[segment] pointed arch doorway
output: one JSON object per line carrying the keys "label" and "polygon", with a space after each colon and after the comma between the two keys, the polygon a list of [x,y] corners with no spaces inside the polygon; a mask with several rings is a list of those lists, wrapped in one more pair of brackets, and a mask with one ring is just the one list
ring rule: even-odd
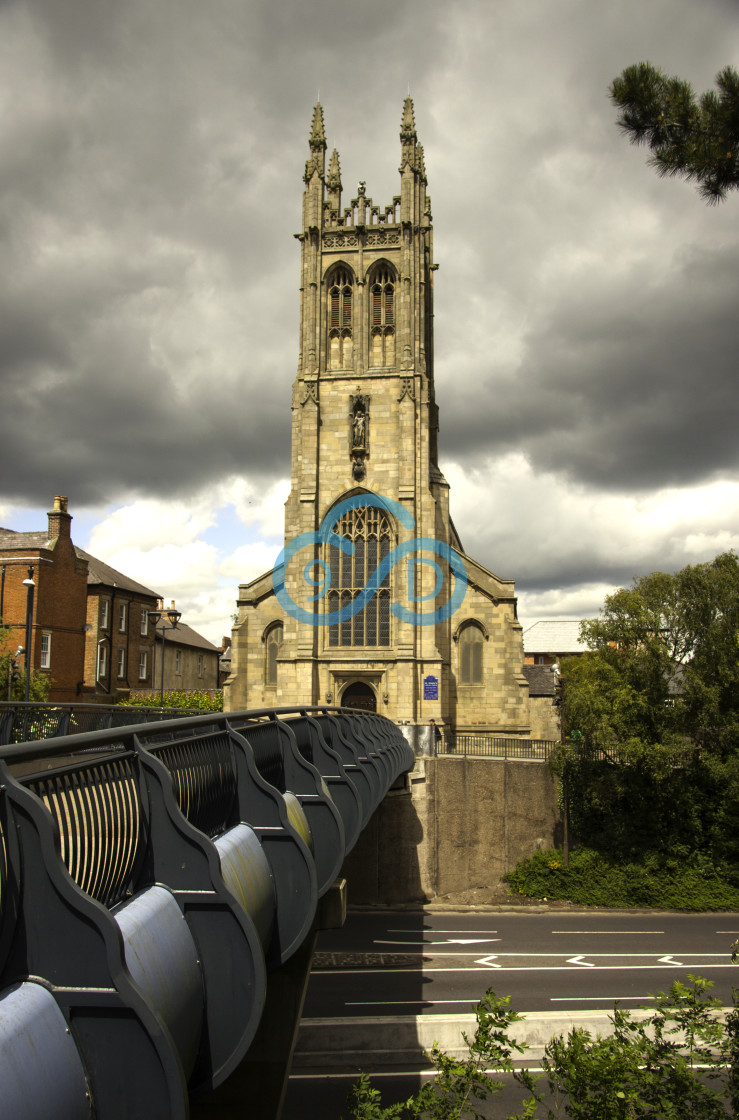
{"label": "pointed arch doorway", "polygon": [[376,712],[377,708],[376,696],[374,690],[368,685],[362,682],[357,681],[349,684],[344,691],[341,698],[341,706],[344,707]]}

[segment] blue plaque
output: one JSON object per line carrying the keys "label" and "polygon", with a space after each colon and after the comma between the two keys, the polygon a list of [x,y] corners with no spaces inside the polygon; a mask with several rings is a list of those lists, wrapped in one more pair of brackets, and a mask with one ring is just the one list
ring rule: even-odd
{"label": "blue plaque", "polygon": [[424,692],[424,700],[438,700],[439,696],[438,691],[438,678],[430,675],[425,677],[423,682]]}

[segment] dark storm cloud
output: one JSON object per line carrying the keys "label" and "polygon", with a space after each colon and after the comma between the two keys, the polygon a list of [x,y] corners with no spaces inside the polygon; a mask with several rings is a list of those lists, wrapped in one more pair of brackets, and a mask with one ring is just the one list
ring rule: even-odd
{"label": "dark storm cloud", "polygon": [[470,462],[483,451],[523,448],[535,468],[564,475],[592,487],[609,490],[650,490],[668,485],[692,485],[739,469],[739,395],[737,388],[739,257],[734,246],[727,250],[692,249],[663,283],[639,282],[638,272],[624,285],[614,284],[596,292],[566,290],[566,301],[556,303],[543,322],[536,323],[527,338],[525,356],[512,375],[496,376],[488,370],[478,368],[467,387],[445,401],[444,447],[447,454]]}

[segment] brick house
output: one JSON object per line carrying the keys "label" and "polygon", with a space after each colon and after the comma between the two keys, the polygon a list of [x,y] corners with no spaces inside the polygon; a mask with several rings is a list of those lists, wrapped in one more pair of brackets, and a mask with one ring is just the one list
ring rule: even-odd
{"label": "brick house", "polygon": [[[154,653],[153,692],[160,691],[162,682],[162,647],[164,647],[164,691],[212,691],[221,688],[220,667],[221,649],[210,642],[186,624],[180,622],[174,628],[164,613],[158,625]],[[162,631],[166,639],[162,642]]]}
{"label": "brick house", "polygon": [[88,564],[84,677],[85,699],[91,699],[88,693],[95,693],[95,699],[109,698],[113,702],[135,689],[151,689],[154,685],[154,628],[149,624],[148,611],[156,608],[158,597],[156,593],[77,547],[76,554]]}
{"label": "brick house", "polygon": [[[72,518],[67,511],[67,497],[55,496],[53,509],[48,513],[48,530],[39,532],[17,532],[0,527],[0,619],[10,631],[4,646],[14,652],[19,645],[25,647],[27,611],[30,605],[30,645],[27,662],[33,670],[48,674],[51,684],[49,699],[60,702],[70,702],[79,698],[84,682],[85,642],[85,622],[88,570],[87,558],[79,554],[72,543],[70,528]],[[23,581],[33,579],[32,599]]]}

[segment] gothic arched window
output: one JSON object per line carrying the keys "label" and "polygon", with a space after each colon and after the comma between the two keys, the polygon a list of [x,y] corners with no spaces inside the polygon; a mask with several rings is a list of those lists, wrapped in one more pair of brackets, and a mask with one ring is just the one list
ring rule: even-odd
{"label": "gothic arched window", "polygon": [[[383,558],[390,553],[392,533],[390,519],[384,510],[374,507],[363,507],[345,512],[332,530],[354,544],[354,554],[344,553],[335,545],[329,546],[329,563],[331,571],[331,588],[326,598],[328,612],[337,612],[352,602],[363,589]],[[328,627],[328,644],[332,647],[388,647],[390,643],[390,578],[387,574],[373,597],[364,608],[352,616]]]}
{"label": "gothic arched window", "polygon": [[395,364],[395,274],[388,264],[381,264],[372,274],[369,287],[370,297],[369,320],[370,340],[369,363],[371,367],[387,367]]}
{"label": "gothic arched window", "polygon": [[483,633],[473,621],[464,625],[459,632],[459,676],[460,684],[483,684]]}
{"label": "gothic arched window", "polygon": [[283,639],[284,633],[284,628],[282,623],[275,623],[267,631],[265,637],[265,685],[277,685],[277,659]]}
{"label": "gothic arched window", "polygon": [[328,293],[328,368],[333,371],[352,367],[353,344],[352,331],[353,287],[353,276],[348,269],[341,267],[334,271],[329,280]]}

